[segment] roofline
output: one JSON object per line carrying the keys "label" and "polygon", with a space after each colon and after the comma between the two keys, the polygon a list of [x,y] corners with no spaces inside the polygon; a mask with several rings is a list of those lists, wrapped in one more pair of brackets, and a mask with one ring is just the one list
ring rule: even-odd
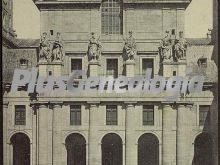
{"label": "roofline", "polygon": [[[102,0],[86,0],[80,1],[78,0],[74,1],[70,0],[62,1],[45,1],[33,0],[33,1],[38,8],[39,10],[41,5],[55,5],[60,4],[58,5],[75,4],[101,4]],[[137,0],[123,0],[123,3],[126,4],[156,4],[182,4],[186,7],[185,8],[190,4],[192,0],[187,0],[183,1],[177,0],[168,0],[170,1],[162,0],[147,0],[143,1]]]}

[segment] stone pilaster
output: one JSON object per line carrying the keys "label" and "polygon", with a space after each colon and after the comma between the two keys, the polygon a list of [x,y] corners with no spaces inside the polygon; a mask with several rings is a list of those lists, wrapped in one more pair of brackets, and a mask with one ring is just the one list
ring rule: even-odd
{"label": "stone pilaster", "polygon": [[53,111],[52,128],[52,143],[53,161],[53,165],[61,165],[62,163],[61,150],[63,146],[61,136],[61,129],[62,119],[61,121],[62,113],[62,109],[61,104],[54,104],[53,107]]}
{"label": "stone pilaster", "polygon": [[[89,165],[98,165],[102,164],[101,153],[101,147],[99,143],[99,139],[97,138],[99,127],[99,122],[97,120],[97,115],[99,115],[98,105],[99,103],[94,102],[90,102],[89,117],[89,138],[88,144],[89,142],[88,151],[88,157]],[[93,150],[95,149],[96,151]]]}
{"label": "stone pilaster", "polygon": [[135,113],[135,107],[134,103],[126,103],[126,108],[125,131],[126,146],[125,147],[125,159],[126,157],[125,164],[128,165],[132,165],[137,164],[137,144],[136,139],[134,135],[135,135],[135,127],[134,127],[136,123],[135,123],[134,119]]}
{"label": "stone pilaster", "polygon": [[39,165],[48,165],[48,107],[46,105],[42,104],[43,105],[39,105],[38,116],[38,161]]}
{"label": "stone pilaster", "polygon": [[162,150],[162,156],[163,156],[162,160],[162,164],[165,165],[176,165],[176,110],[172,108],[172,107],[171,103],[163,103],[163,113],[162,111],[163,116],[163,120],[162,122],[163,126],[162,139],[163,139],[162,144],[163,145]]}
{"label": "stone pilaster", "polygon": [[135,76],[135,61],[133,60],[128,60],[125,62],[126,68],[126,75],[129,79],[130,78]]}
{"label": "stone pilaster", "polygon": [[99,75],[99,62],[97,61],[90,61],[89,64],[89,75],[90,77],[94,76],[94,77]]}
{"label": "stone pilaster", "polygon": [[4,150],[3,155],[3,164],[8,164],[7,157],[10,155],[7,155],[7,144],[8,146],[7,142],[8,130],[7,131],[8,127],[8,123],[7,119],[9,119],[9,116],[7,116],[8,106],[9,103],[7,102],[3,102],[3,152]]}
{"label": "stone pilaster", "polygon": [[188,159],[190,158],[190,154],[191,138],[190,140],[192,130],[191,127],[192,124],[190,119],[191,111],[190,113],[191,107],[191,105],[185,105],[181,104],[178,106],[177,117],[177,165],[185,165],[190,163],[189,160],[191,161],[193,159]]}

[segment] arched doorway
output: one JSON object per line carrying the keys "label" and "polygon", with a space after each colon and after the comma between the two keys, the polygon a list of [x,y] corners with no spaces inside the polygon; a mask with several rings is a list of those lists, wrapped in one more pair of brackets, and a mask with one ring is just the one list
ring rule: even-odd
{"label": "arched doorway", "polygon": [[102,152],[102,165],[122,165],[122,139],[117,134],[113,133],[110,133],[106,135],[102,138],[102,146],[101,144]]}
{"label": "arched doorway", "polygon": [[13,135],[10,140],[13,147],[13,165],[30,165],[30,140],[28,136],[26,134],[22,133],[17,133]]}
{"label": "arched doorway", "polygon": [[200,133],[196,138],[194,142],[194,152],[193,165],[212,165],[212,141],[210,135],[207,133]]}
{"label": "arched doorway", "polygon": [[150,133],[146,133],[146,134],[141,135],[138,141],[138,165],[159,165],[159,142],[158,138],[154,135]]}
{"label": "arched doorway", "polygon": [[72,133],[74,134],[71,134],[66,138],[65,143],[67,151],[67,165],[86,165],[86,142],[85,138],[81,135],[77,133]]}

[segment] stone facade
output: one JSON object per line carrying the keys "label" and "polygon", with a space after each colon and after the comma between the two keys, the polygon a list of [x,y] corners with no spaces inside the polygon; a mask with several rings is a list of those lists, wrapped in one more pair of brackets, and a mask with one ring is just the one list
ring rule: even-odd
{"label": "stone facade", "polygon": [[[190,67],[195,70],[201,71],[197,63],[200,58],[205,58],[207,66],[204,72],[198,73],[206,75],[206,81],[202,92],[187,95],[182,97],[178,97],[176,101],[164,101],[164,93],[157,95],[145,93],[132,93],[126,92],[121,94],[102,92],[104,93],[83,91],[78,95],[72,95],[65,91],[57,93],[27,94],[25,87],[20,87],[18,92],[11,93],[9,88],[4,94],[4,103],[3,107],[4,131],[3,143],[4,147],[4,165],[15,164],[15,144],[13,140],[16,134],[21,133],[26,135],[29,140],[29,153],[26,160],[26,164],[35,165],[68,165],[81,158],[74,158],[70,160],[68,149],[68,138],[74,134],[81,135],[85,140],[85,163],[75,162],[84,165],[105,165],[107,161],[112,165],[143,165],[139,151],[142,144],[140,139],[143,135],[152,136],[156,139],[157,145],[149,152],[156,155],[149,164],[166,165],[198,165],[196,149],[196,140],[200,135],[207,134],[216,142],[216,133],[213,137],[216,120],[208,122],[208,113],[207,120],[201,126],[200,119],[200,105],[210,105],[210,113],[217,112],[217,102],[213,94],[213,83],[216,82],[217,69],[212,60],[213,45],[190,45],[186,52],[186,59],[176,62],[172,61],[166,62],[161,61],[159,50],[160,43],[166,31],[170,31],[172,40],[177,38],[180,31],[184,31],[184,12],[190,1],[186,0],[164,1],[131,1],[127,0],[123,2],[123,27],[122,34],[116,35],[106,35],[101,33],[101,1],[64,1],[60,0],[54,1],[44,1],[36,0],[35,3],[39,9],[41,16],[41,33],[47,32],[50,43],[55,42],[55,34],[59,31],[63,39],[65,56],[63,61],[42,61],[35,57],[31,66],[38,67],[38,75],[46,77],[50,75],[56,76],[69,75],[72,71],[72,60],[81,59],[81,69],[87,70],[89,76],[106,76],[108,72],[108,59],[117,59],[117,76],[123,75],[129,78],[144,74],[143,64],[145,59],[152,61],[154,76],[161,75],[168,77],[175,75],[186,76],[186,68]],[[114,160],[103,160],[104,154],[104,138],[110,134],[117,135],[121,140],[121,150],[122,159],[121,163],[114,163]],[[88,61],[88,42],[92,31],[100,38],[102,48],[101,55],[97,61]],[[133,31],[133,35],[135,39],[137,52],[133,60],[124,61],[123,57],[124,39],[129,31]],[[117,106],[117,125],[106,125],[107,106],[112,105]],[[80,125],[72,125],[70,120],[71,108],[75,105],[81,105]],[[15,111],[16,105],[25,105],[25,124],[20,125],[16,124]],[[153,106],[153,124],[149,125],[143,124],[143,106]],[[211,165],[217,165],[217,149],[212,147]],[[32,57],[37,55],[39,51],[35,48],[31,53],[26,50],[27,54]],[[215,71],[215,75],[210,75],[209,70]],[[202,53],[206,50],[206,58]],[[152,163],[154,158],[157,163]],[[148,150],[142,154],[147,154]]]}

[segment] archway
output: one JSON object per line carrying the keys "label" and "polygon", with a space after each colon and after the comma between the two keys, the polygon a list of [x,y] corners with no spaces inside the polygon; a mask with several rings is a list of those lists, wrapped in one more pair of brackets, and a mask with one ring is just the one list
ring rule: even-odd
{"label": "archway", "polygon": [[85,138],[81,135],[77,133],[72,133],[74,134],[71,134],[66,138],[65,143],[67,151],[67,165],[86,165],[86,142]]}
{"label": "archway", "polygon": [[159,165],[159,142],[158,138],[154,135],[150,133],[146,133],[146,134],[141,135],[138,141],[138,165]]}
{"label": "archway", "polygon": [[196,138],[194,144],[194,156],[192,165],[212,165],[212,141],[210,135],[207,133],[200,133]]}
{"label": "archway", "polygon": [[26,134],[22,133],[17,133],[13,135],[10,140],[13,147],[13,165],[30,165],[30,140],[28,136]]}
{"label": "archway", "polygon": [[102,150],[102,165],[122,165],[122,139],[117,134],[113,133],[110,133],[106,135],[102,138],[102,146],[101,144]]}

